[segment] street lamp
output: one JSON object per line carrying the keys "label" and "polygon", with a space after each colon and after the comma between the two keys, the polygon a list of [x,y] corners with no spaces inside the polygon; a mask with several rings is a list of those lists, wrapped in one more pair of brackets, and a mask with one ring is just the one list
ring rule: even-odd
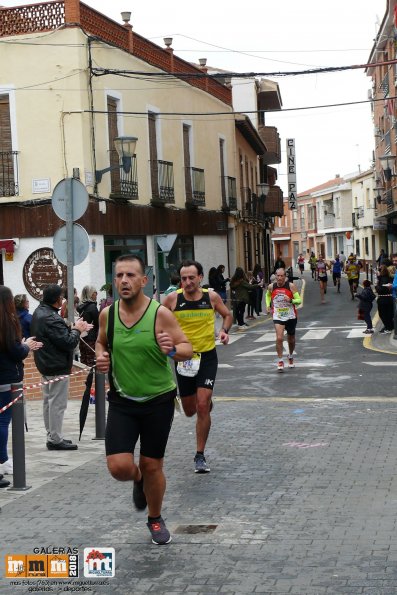
{"label": "street lamp", "polygon": [[257,184],[257,195],[260,200],[264,201],[266,198],[269,192],[270,187],[269,184],[265,183],[261,183]]}
{"label": "street lamp", "polygon": [[96,183],[100,183],[102,179],[102,175],[107,172],[112,171],[118,169],[122,169],[127,174],[131,171],[132,158],[135,153],[137,138],[138,137],[126,136],[115,137],[114,142],[115,148],[117,152],[121,162],[119,165],[110,166],[104,169],[95,171],[95,179]]}
{"label": "street lamp", "polygon": [[385,179],[386,181],[390,181],[393,177],[397,177],[395,176],[397,175],[392,173],[392,167],[395,165],[396,155],[386,154],[387,155],[380,156],[379,159],[381,165],[383,170]]}

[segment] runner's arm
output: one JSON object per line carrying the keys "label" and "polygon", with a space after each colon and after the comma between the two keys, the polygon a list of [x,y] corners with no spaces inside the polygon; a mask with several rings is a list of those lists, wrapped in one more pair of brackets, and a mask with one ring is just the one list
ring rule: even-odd
{"label": "runner's arm", "polygon": [[108,351],[108,347],[107,336],[106,330],[109,307],[105,307],[99,314],[99,329],[97,339],[95,344],[96,362],[96,368],[99,372],[103,373],[107,373],[109,369],[110,363],[110,356]]}
{"label": "runner's arm", "polygon": [[160,306],[157,313],[155,329],[157,342],[161,351],[176,361],[184,361],[193,357],[193,353],[192,346],[180,327],[178,322],[174,315],[165,306]]}
{"label": "runner's arm", "polygon": [[271,302],[271,291],[268,289],[266,292],[265,296],[266,308],[268,313],[270,312]]}
{"label": "runner's arm", "polygon": [[294,283],[290,284],[290,288],[293,295],[293,297],[291,301],[292,304],[297,305],[301,304],[302,300],[300,295]]}
{"label": "runner's arm", "polygon": [[226,306],[218,293],[214,292],[209,292],[211,304],[215,311],[219,313],[222,317],[222,328],[220,329],[218,337],[221,343],[225,345],[229,342],[229,336],[228,334],[233,322],[232,314]]}

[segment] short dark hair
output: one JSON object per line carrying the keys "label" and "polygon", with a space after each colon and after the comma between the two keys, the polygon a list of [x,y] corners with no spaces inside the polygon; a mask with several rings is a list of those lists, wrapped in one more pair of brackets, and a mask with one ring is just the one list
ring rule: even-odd
{"label": "short dark hair", "polygon": [[182,261],[178,269],[178,273],[180,276],[181,269],[184,267],[195,266],[199,275],[203,275],[203,269],[202,265],[198,261],[192,260],[186,260]]}
{"label": "short dark hair", "polygon": [[145,266],[144,262],[140,256],[132,254],[123,254],[118,257],[115,261],[115,265],[120,262],[129,261],[134,261],[139,263],[141,270],[142,274],[145,275]]}
{"label": "short dark hair", "polygon": [[371,287],[371,282],[367,279],[366,278],[363,282],[363,286],[366,287]]}
{"label": "short dark hair", "polygon": [[43,293],[43,303],[45,303],[51,305],[58,301],[58,300],[63,293],[63,290],[61,286],[56,284],[51,284],[44,288]]}

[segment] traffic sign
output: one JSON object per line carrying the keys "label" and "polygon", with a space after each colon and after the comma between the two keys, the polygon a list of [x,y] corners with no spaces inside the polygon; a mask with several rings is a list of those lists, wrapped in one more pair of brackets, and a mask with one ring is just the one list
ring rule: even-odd
{"label": "traffic sign", "polygon": [[[86,230],[80,224],[73,224],[73,266],[81,264],[87,256],[89,251],[89,237]],[[67,265],[68,264],[67,251],[67,226],[65,225],[58,229],[55,233],[53,240],[53,245],[55,254],[59,261]]]}
{"label": "traffic sign", "polygon": [[69,193],[71,193],[72,220],[75,221],[79,219],[85,212],[88,206],[88,193],[85,187],[79,180],[72,178],[62,180],[55,186],[52,198],[52,207],[57,216],[64,221],[68,221],[68,208],[70,208],[70,202],[68,206],[68,200],[70,201],[70,197]]}

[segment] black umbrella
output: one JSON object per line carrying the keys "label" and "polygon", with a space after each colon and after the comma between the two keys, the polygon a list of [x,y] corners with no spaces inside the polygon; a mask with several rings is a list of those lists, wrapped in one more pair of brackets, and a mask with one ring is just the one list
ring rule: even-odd
{"label": "black umbrella", "polygon": [[87,416],[89,406],[90,398],[90,394],[93,382],[94,368],[91,368],[87,376],[85,383],[86,387],[83,394],[79,416],[80,425],[80,429],[79,442],[81,439],[82,433],[84,428]]}

